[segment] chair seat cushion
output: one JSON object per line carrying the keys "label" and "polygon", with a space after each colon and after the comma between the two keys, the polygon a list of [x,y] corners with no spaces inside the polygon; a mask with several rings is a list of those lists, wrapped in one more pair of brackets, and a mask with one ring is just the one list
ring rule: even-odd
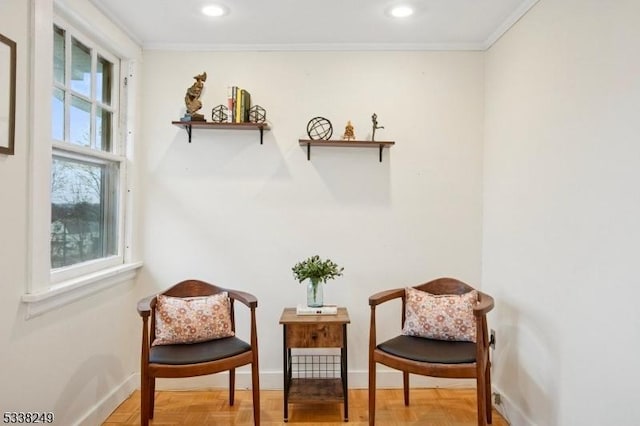
{"label": "chair seat cushion", "polygon": [[471,363],[475,362],[476,356],[476,344],[472,342],[460,341],[453,341],[437,340],[419,337],[401,335],[379,344],[376,348],[382,351],[399,357],[421,362],[452,364]]}
{"label": "chair seat cushion", "polygon": [[234,336],[225,338],[190,344],[159,345],[151,347],[149,357],[150,363],[166,364],[173,365],[182,365],[215,361],[243,353],[251,350],[251,346],[247,343]]}

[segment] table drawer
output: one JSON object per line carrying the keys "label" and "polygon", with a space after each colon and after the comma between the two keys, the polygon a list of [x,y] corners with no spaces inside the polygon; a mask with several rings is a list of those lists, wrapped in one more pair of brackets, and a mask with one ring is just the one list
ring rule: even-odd
{"label": "table drawer", "polygon": [[292,348],[314,348],[343,347],[343,326],[340,324],[291,324],[287,326],[287,347]]}

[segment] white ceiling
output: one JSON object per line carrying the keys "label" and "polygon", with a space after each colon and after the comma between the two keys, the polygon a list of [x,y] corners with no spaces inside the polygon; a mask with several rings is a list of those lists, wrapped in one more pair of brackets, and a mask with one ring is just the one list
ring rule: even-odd
{"label": "white ceiling", "polygon": [[[119,25],[145,49],[268,50],[484,50],[492,44],[539,0],[265,0],[90,0],[93,4]],[[390,18],[387,13],[390,7],[399,3],[411,5],[416,11],[413,16],[403,19]],[[202,6],[219,3],[230,11],[225,17],[213,18],[201,14]]]}

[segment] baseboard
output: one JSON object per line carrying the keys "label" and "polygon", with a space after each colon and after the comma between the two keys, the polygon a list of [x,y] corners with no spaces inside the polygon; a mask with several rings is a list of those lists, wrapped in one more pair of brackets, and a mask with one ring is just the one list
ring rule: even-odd
{"label": "baseboard", "polygon": [[129,377],[106,396],[89,409],[73,426],[95,426],[103,423],[113,411],[139,387],[140,377],[137,373]]}
{"label": "baseboard", "polygon": [[498,388],[494,386],[492,388],[494,393],[499,393],[501,400],[500,404],[493,404],[495,409],[505,418],[509,425],[516,426],[535,426],[535,423],[527,416],[521,410],[508,395]]}

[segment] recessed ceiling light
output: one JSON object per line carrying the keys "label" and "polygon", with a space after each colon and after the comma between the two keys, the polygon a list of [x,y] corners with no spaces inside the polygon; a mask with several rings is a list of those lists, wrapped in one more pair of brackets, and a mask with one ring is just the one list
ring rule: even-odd
{"label": "recessed ceiling light", "polygon": [[392,8],[390,11],[391,16],[398,18],[404,18],[412,15],[413,14],[413,10],[411,7],[402,5],[403,6],[397,6]]}
{"label": "recessed ceiling light", "polygon": [[210,5],[202,8],[202,13],[205,15],[213,17],[217,17],[222,16],[226,14],[226,9],[223,7],[219,5]]}

